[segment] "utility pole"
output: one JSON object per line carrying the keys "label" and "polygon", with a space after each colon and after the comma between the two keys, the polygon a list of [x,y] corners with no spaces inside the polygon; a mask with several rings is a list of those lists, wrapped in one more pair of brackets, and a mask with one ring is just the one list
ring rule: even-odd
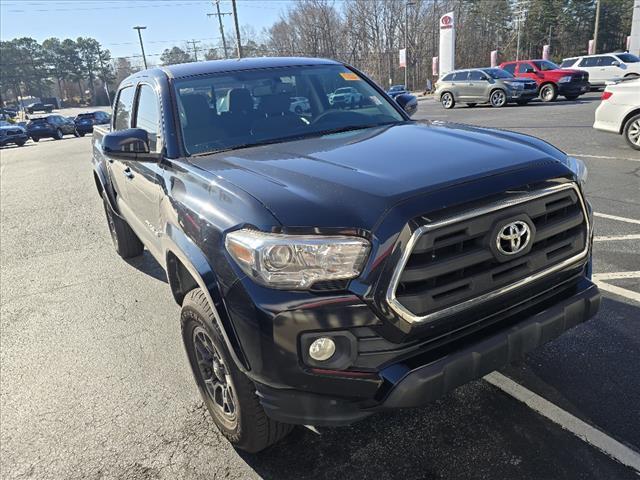
{"label": "utility pole", "polygon": [[194,53],[194,58],[197,63],[198,60],[197,53],[198,49],[196,45],[198,43],[200,43],[201,42],[194,39],[188,43],[192,44],[192,46]]}
{"label": "utility pole", "polygon": [[404,81],[405,85],[405,89],[408,89],[408,68],[409,64],[408,43],[408,16],[409,6],[415,5],[415,3],[411,1],[407,1],[405,5],[405,37],[404,41],[405,51],[405,70],[404,74],[405,78]]}
{"label": "utility pole", "polygon": [[143,61],[145,69],[148,69],[145,53],[141,34],[141,30],[143,30],[147,28],[146,26],[136,26],[132,28],[138,31],[138,34],[142,53]]}
{"label": "utility pole", "polygon": [[239,26],[238,21],[237,9],[236,4],[236,0],[232,0],[232,9],[234,18],[236,38],[237,44],[237,54],[238,58],[242,58],[242,50],[240,34]]}
{"label": "utility pole", "polygon": [[224,53],[224,59],[228,58],[228,53],[227,46],[222,19],[222,16],[227,15],[233,15],[229,12],[220,12],[219,0],[216,0],[214,3],[217,9],[217,13],[211,13],[206,16],[218,16],[220,34],[222,38]]}
{"label": "utility pole", "polygon": [[599,24],[600,12],[601,1],[600,0],[596,0],[596,14],[595,18],[594,35],[593,37],[594,41],[594,49],[593,54],[597,53],[598,37]]}

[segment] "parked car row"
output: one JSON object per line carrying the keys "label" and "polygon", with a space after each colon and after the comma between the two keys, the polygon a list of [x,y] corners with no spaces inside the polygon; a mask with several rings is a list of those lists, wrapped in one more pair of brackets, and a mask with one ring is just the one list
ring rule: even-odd
{"label": "parked car row", "polygon": [[435,97],[445,109],[453,108],[457,102],[464,103],[471,107],[483,103],[499,108],[513,101],[523,106],[538,96],[544,102],[555,101],[559,94],[570,100],[574,100],[590,90],[589,74],[581,71],[564,69],[546,60],[525,60],[502,63],[499,67],[456,70],[445,75],[436,84]]}
{"label": "parked car row", "polygon": [[66,135],[72,135],[80,138],[88,133],[93,133],[93,125],[110,124],[111,117],[108,113],[101,111],[82,113],[74,117],[67,117],[56,114],[48,115],[31,119],[25,124],[17,124],[6,121],[0,121],[0,146],[14,144],[18,146],[23,146],[29,138],[38,143],[42,138],[52,138],[55,140],[60,140]]}

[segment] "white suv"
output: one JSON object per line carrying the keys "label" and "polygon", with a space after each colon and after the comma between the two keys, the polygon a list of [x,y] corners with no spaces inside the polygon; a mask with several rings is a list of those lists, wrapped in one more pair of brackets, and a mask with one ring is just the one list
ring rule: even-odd
{"label": "white suv", "polygon": [[568,58],[563,60],[560,66],[564,68],[580,69],[588,72],[590,85],[600,87],[605,86],[607,81],[613,81],[628,77],[640,77],[640,58],[630,53],[609,53],[605,54],[592,55]]}

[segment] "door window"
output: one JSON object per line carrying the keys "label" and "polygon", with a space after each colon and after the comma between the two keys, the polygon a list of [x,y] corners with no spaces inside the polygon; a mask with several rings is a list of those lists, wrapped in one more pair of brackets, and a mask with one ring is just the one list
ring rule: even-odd
{"label": "door window", "polygon": [[536,70],[535,70],[534,66],[530,63],[521,63],[519,67],[519,72],[522,73],[535,73]]}
{"label": "door window", "polygon": [[603,66],[601,67],[608,66],[612,66],[613,64],[616,60],[614,57],[610,56],[600,56],[598,60],[598,66]]}
{"label": "door window", "polygon": [[593,67],[597,65],[599,57],[586,57],[582,59],[578,65],[578,67]]}
{"label": "door window", "polygon": [[119,92],[118,99],[116,103],[114,115],[115,115],[114,130],[122,130],[130,128],[131,122],[132,111],[135,89],[130,86],[124,88]]}
{"label": "door window", "polygon": [[135,123],[136,127],[147,131],[149,139],[149,147],[151,152],[156,152],[159,128],[159,110],[157,97],[153,88],[148,85],[144,84],[140,87],[136,112],[136,119]]}
{"label": "door window", "polygon": [[486,78],[483,73],[477,70],[475,70],[469,72],[468,80],[471,81],[480,81],[485,79]]}
{"label": "door window", "polygon": [[515,63],[512,63],[504,65],[503,70],[505,70],[513,75],[514,73],[515,75],[515,69],[516,65]]}

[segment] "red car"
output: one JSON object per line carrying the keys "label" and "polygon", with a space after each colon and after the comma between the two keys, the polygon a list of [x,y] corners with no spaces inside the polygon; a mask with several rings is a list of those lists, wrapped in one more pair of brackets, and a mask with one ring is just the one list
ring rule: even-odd
{"label": "red car", "polygon": [[563,69],[555,64],[547,60],[521,60],[501,63],[500,67],[517,77],[533,79],[537,83],[539,95],[543,102],[550,102],[555,100],[558,95],[562,95],[569,100],[574,100],[590,90],[589,78],[589,74],[584,71],[572,69]]}

